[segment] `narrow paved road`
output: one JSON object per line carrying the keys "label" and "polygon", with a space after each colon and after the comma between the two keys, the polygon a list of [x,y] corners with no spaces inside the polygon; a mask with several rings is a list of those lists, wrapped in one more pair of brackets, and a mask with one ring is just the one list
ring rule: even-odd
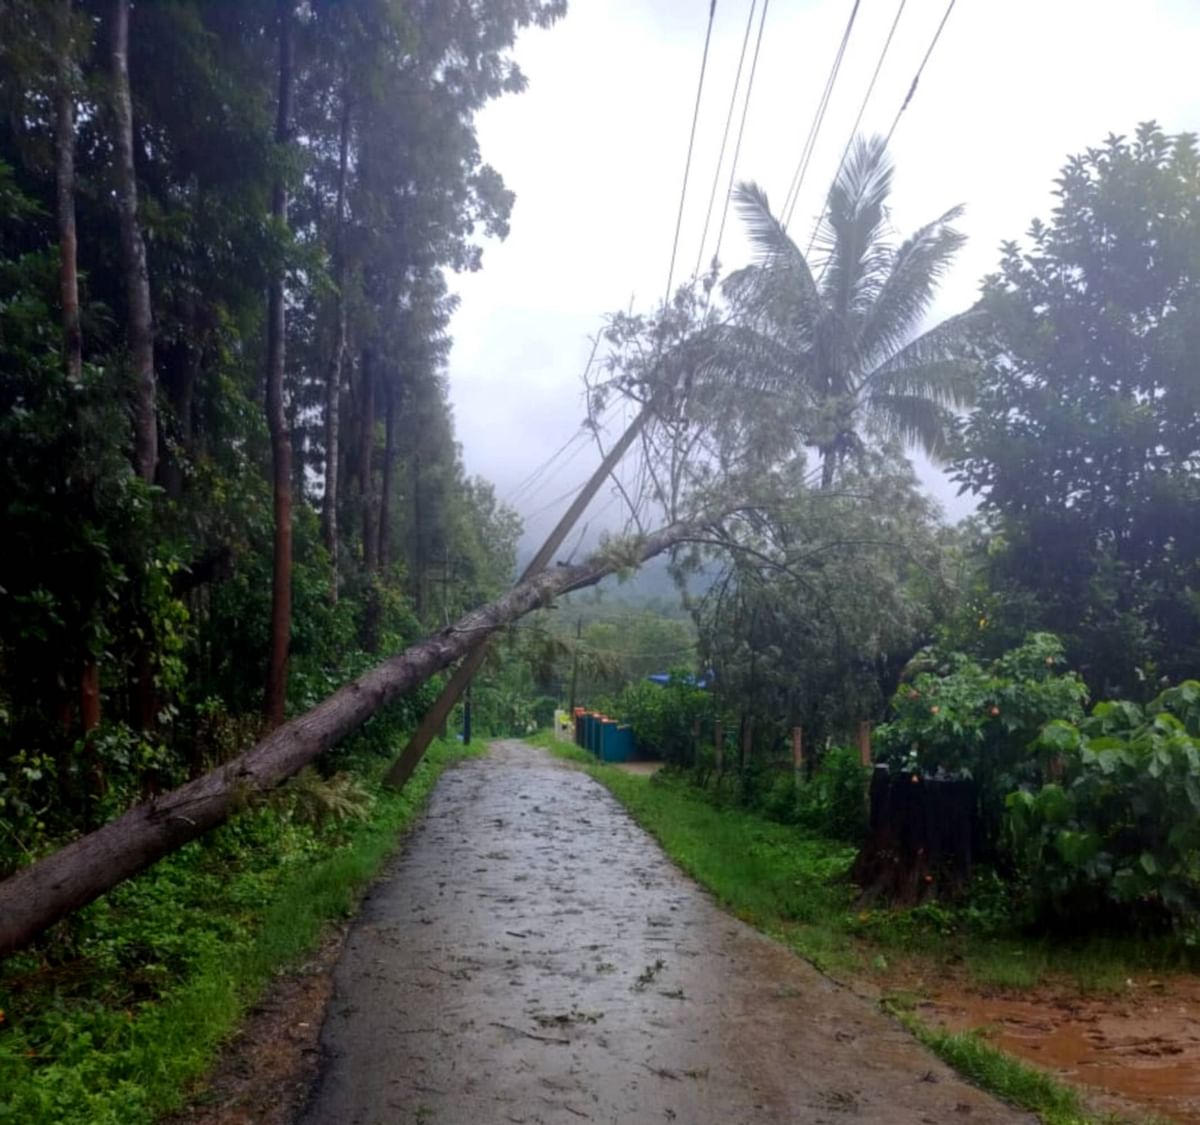
{"label": "narrow paved road", "polygon": [[340,963],[322,1037],[323,1071],[301,1120],[304,1125],[468,1125],[678,1122],[682,1125],[765,1123],[1008,1123],[1029,1121],[958,1079],[886,1017],[782,948],[726,914],[676,868],[599,784],[521,742],[501,742],[489,756],[446,773],[435,789],[427,815],[367,900]]}

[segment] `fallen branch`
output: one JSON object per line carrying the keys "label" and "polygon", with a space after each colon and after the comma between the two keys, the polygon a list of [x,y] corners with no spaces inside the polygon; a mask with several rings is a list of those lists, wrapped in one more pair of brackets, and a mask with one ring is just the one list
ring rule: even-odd
{"label": "fallen branch", "polygon": [[[554,567],[522,581],[498,599],[470,613],[450,627],[385,660],[302,715],[282,725],[243,754],[215,770],[146,803],[18,872],[0,884],[0,958],[27,944],[50,925],[225,821],[246,804],[247,795],[271,790],[360,726],[381,708],[459,660],[477,644],[479,636],[494,632],[563,594],[593,585],[629,562],[601,552],[580,565]],[[635,557],[642,563],[701,530],[700,525],[675,523],[640,539]]]}

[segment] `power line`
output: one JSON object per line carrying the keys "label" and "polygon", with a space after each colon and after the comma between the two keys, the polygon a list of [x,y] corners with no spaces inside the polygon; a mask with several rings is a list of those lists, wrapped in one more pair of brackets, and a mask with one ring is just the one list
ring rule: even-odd
{"label": "power line", "polygon": [[712,183],[706,216],[698,251],[695,273],[699,275],[703,261],[703,253],[719,183],[721,170],[736,104],[738,91],[757,4],[757,0],[751,2],[733,88]]}
{"label": "power line", "polygon": [[586,482],[586,480],[574,485],[565,492],[558,496],[524,517],[527,521],[535,519],[564,501],[579,493]]}
{"label": "power line", "polygon": [[714,249],[714,260],[718,260],[723,239],[738,161],[752,92],[769,4],[769,0],[764,0],[755,47],[737,139],[731,164],[729,178],[716,245]]}
{"label": "power line", "polygon": [[[538,489],[537,482],[545,475],[556,460],[564,454],[571,444],[585,438],[589,432],[586,422],[560,447],[518,484],[503,502],[511,506],[516,504],[520,498],[534,495]],[[581,378],[585,385],[597,353],[601,337],[599,332],[593,340],[592,347]],[[576,449],[560,468],[564,468],[579,455],[580,449]]]}
{"label": "power line", "polygon": [[[871,79],[846,142],[831,182],[837,181],[860,125],[890,47],[899,22],[904,10],[907,0],[900,0],[896,14],[877,62]],[[806,260],[810,256],[820,228],[820,218],[815,226],[807,247],[805,255]]]}
{"label": "power line", "polygon": [[907,94],[896,115],[887,135],[885,143],[889,143],[903,113],[906,109],[914,96],[922,73],[940,37],[948,19],[955,5],[956,0],[950,0],[942,19],[915,75]]}
{"label": "power line", "polygon": [[785,231],[790,223],[824,118],[859,8],[861,0],[855,0],[849,17],[804,147],[781,211]]}
{"label": "power line", "polygon": [[665,296],[664,301],[669,304],[676,260],[696,131],[702,95],[717,0],[710,0],[710,9],[695,103],[684,174],[681,191]]}
{"label": "power line", "polygon": [[535,485],[557,459],[562,456],[571,445],[587,435],[586,428],[581,427],[571,437],[526,477],[514,487],[513,491],[502,502],[512,507],[526,494],[533,490]]}

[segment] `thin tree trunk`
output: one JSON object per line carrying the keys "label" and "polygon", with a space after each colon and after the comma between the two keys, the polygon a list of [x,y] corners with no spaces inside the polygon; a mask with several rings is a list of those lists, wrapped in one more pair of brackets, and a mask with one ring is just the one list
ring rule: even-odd
{"label": "thin tree trunk", "polygon": [[71,382],[79,382],[82,371],[82,351],[77,272],[77,241],[75,207],[75,127],[74,112],[73,51],[71,31],[72,0],[60,0],[58,16],[60,23],[56,55],[57,69],[56,95],[57,103],[55,143],[56,149],[57,212],[60,253],[60,289],[66,374]]}
{"label": "thin tree trunk", "polygon": [[[274,496],[274,545],[270,644],[263,716],[271,728],[279,725],[284,717],[291,618],[292,526],[291,447],[284,400],[285,334],[284,278],[282,271],[271,279],[268,301],[266,398],[266,411],[271,440]],[[278,5],[279,73],[275,144],[285,146],[290,138],[290,116],[292,85],[292,0],[280,0]],[[288,219],[288,192],[282,175],[278,176],[273,187],[272,217],[285,227]]]}
{"label": "thin tree trunk", "polygon": [[376,424],[375,411],[375,376],[370,348],[363,347],[361,358],[361,392],[360,397],[359,464],[361,477],[363,558],[364,566],[369,574],[378,570],[378,535],[377,495],[374,476],[373,457]]}
{"label": "thin tree trunk", "polygon": [[832,449],[820,451],[821,463],[821,491],[829,491],[833,486],[837,462],[836,456]]}
{"label": "thin tree trunk", "polygon": [[384,385],[385,407],[385,436],[379,516],[378,546],[380,571],[385,573],[391,561],[391,513],[393,482],[395,473],[396,443],[396,388],[394,379],[387,379]]}
{"label": "thin tree trunk", "polygon": [[134,384],[134,465],[140,477],[147,482],[153,482],[157,460],[157,420],[151,301],[145,247],[138,216],[138,196],[134,158],[132,108],[128,74],[129,0],[114,0],[112,40],[113,98],[116,121],[115,164],[117,175],[116,196],[119,221],[121,252],[128,306],[128,339]]}
{"label": "thin tree trunk", "polygon": [[335,292],[335,336],[327,377],[325,411],[325,485],[322,506],[322,528],[323,540],[330,557],[332,570],[331,599],[336,602],[338,594],[338,540],[337,517],[339,474],[340,406],[341,389],[347,338],[347,308],[344,291],[347,278],[343,234],[350,128],[350,102],[348,90],[344,88],[340,133],[338,182],[333,245]]}
{"label": "thin tree trunk", "polygon": [[167,496],[176,501],[183,495],[185,462],[196,455],[194,425],[195,388],[202,368],[205,343],[199,315],[197,293],[190,289],[183,298],[183,320],[186,335],[180,346],[174,349],[174,362],[166,361],[167,373],[166,386],[174,416],[174,421],[179,448],[175,451],[169,447],[160,461],[159,478]]}
{"label": "thin tree trunk", "polygon": [[[65,372],[70,383],[78,383],[82,376],[82,341],[78,290],[76,217],[75,212],[75,137],[72,24],[72,0],[60,0],[58,8],[58,41],[56,47],[56,124],[55,128],[57,215],[60,254],[59,275]],[[79,701],[82,732],[85,740],[100,723],[99,665],[92,654],[85,653],[80,674]]]}
{"label": "thin tree trunk", "polygon": [[418,621],[424,621],[424,586],[423,577],[425,566],[424,535],[424,514],[422,500],[422,468],[419,443],[413,455],[412,498],[413,508],[412,567],[413,610]]}
{"label": "thin tree trunk", "polygon": [[363,560],[368,579],[362,622],[361,643],[365,651],[375,654],[379,646],[379,628],[381,609],[378,581],[379,561],[379,495],[376,485],[373,461],[376,425],[375,408],[375,386],[376,380],[370,349],[364,347],[361,354],[361,390],[360,399],[359,462],[361,477],[361,526],[363,545]]}
{"label": "thin tree trunk", "polygon": [[[385,661],[336,692],[307,713],[275,729],[251,749],[206,775],[134,808],[117,819],[23,869],[0,884],[0,959],[26,944],[53,923],[228,819],[254,794],[272,789],[361,725],[378,710],[477,648],[480,640],[565,593],[593,585],[624,563],[602,553],[580,565],[549,568],[523,581],[500,598],[462,617],[458,622]],[[644,538],[637,557],[643,562],[702,531],[702,524],[672,524]]]}

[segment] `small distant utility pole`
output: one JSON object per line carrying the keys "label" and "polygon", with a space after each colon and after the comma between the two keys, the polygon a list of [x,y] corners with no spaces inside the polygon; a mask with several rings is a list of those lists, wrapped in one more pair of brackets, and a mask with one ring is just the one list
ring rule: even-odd
{"label": "small distant utility pole", "polygon": [[573,720],[576,702],[578,667],[582,627],[582,615],[577,618],[576,643],[573,654],[573,661],[568,711]]}

